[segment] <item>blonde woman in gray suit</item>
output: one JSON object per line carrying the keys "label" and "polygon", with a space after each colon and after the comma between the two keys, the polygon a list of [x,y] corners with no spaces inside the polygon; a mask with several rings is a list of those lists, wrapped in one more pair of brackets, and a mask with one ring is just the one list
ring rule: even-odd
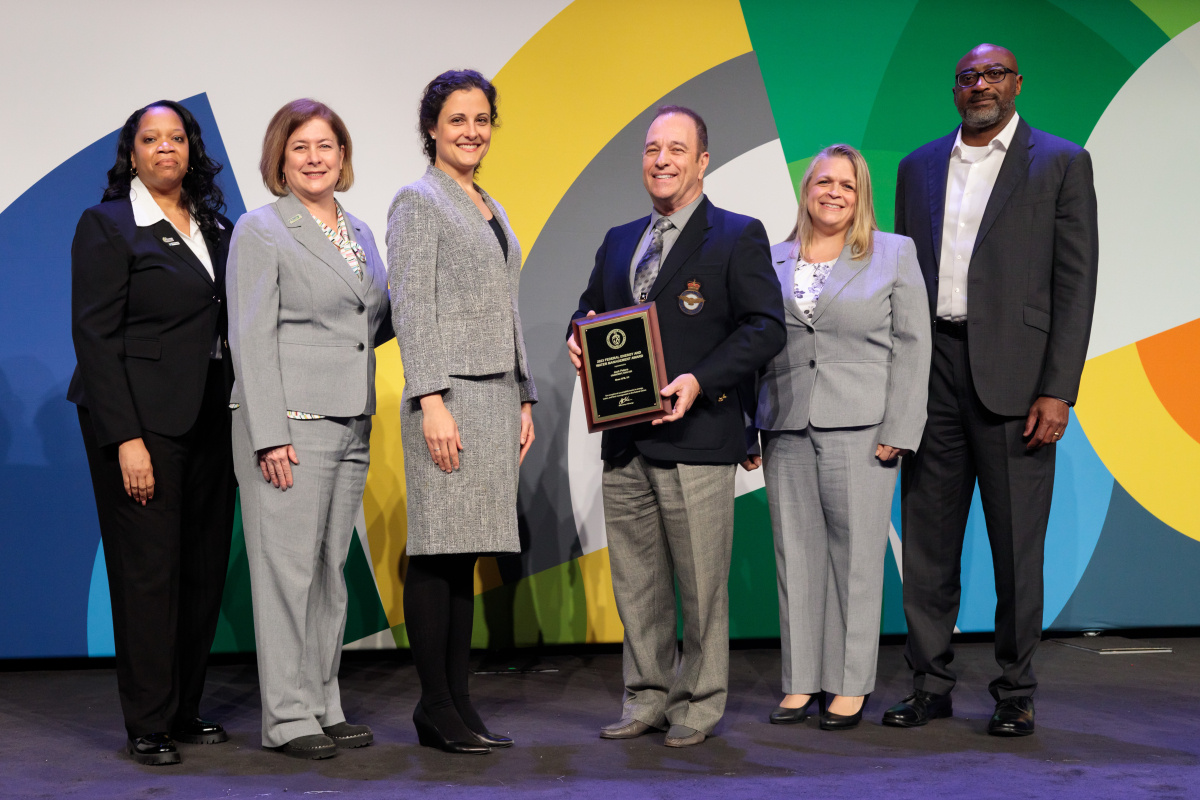
{"label": "blonde woman in gray suit", "polygon": [[755,424],[762,433],[762,455],[746,462],[749,469],[762,462],[775,540],[781,628],[784,699],[769,719],[777,725],[804,721],[809,706],[823,691],[833,696],[819,715],[821,729],[836,730],[856,727],[875,680],[885,552],[888,541],[890,511],[900,457],[918,447],[925,420],[931,337],[927,299],[912,240],[876,230],[869,173],[864,157],[849,145],[832,145],[816,154],[803,176],[797,225],[789,240],[774,247],[772,254],[783,291],[788,338],[785,348],[761,371]]}
{"label": "blonde woman in gray suit", "polygon": [[268,124],[260,165],[264,185],[280,199],[243,216],[235,226],[228,265],[229,337],[235,372],[232,440],[250,572],[263,719],[262,745],[297,758],[326,758],[339,748],[370,745],[374,736],[368,726],[348,724],[341,707],[338,674],[348,601],[343,569],[366,481],[374,394],[375,346],[391,338],[387,276],[371,230],[337,203],[335,192],[349,189],[353,181],[351,138],[341,118],[323,103],[301,98],[282,107]]}
{"label": "blonde woman in gray suit", "polygon": [[521,251],[502,207],[473,181],[497,123],[496,89],[477,71],[444,72],[427,85],[419,107],[419,130],[430,165],[422,178],[399,191],[390,207],[387,240],[394,323],[400,347],[405,379],[401,417],[407,491],[408,538],[404,601],[406,627],[421,686],[421,698],[413,716],[420,744],[458,753],[488,753],[492,748],[512,746],[512,739],[489,732],[471,702],[468,689],[469,658],[474,606],[474,565],[479,554],[520,552],[516,512],[518,467],[535,438],[530,408],[537,398],[527,361],[518,308]]}

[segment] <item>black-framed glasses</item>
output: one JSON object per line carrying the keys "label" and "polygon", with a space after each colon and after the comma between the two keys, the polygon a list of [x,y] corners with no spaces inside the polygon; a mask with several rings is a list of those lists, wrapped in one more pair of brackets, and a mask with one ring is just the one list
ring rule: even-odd
{"label": "black-framed glasses", "polygon": [[1002,82],[1008,74],[1017,74],[1015,70],[1002,67],[995,67],[981,72],[969,71],[965,71],[956,75],[956,82],[958,87],[963,88],[970,88],[975,86],[981,76],[987,83],[994,84]]}

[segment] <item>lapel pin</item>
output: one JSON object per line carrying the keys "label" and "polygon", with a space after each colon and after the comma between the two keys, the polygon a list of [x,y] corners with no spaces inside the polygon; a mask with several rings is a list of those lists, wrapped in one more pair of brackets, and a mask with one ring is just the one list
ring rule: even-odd
{"label": "lapel pin", "polygon": [[302,218],[302,214],[297,214],[288,220],[289,225],[299,222]]}
{"label": "lapel pin", "polygon": [[687,286],[687,290],[677,297],[680,310],[687,315],[696,315],[701,311],[705,303],[705,299],[699,290],[701,285],[699,281],[694,278],[688,281]]}

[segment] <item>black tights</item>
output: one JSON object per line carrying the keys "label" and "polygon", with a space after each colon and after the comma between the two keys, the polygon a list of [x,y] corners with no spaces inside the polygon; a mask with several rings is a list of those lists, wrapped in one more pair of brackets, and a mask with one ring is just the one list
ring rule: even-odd
{"label": "black tights", "polygon": [[452,741],[472,741],[471,732],[486,733],[486,728],[471,704],[468,686],[470,649],[474,611],[474,567],[477,557],[475,553],[410,556],[404,586],[405,621],[413,659],[421,685],[420,704],[444,737]]}

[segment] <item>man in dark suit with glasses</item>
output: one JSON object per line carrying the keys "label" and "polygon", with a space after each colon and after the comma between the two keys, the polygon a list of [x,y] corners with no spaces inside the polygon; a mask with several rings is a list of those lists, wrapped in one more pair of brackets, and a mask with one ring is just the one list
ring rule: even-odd
{"label": "man in dark suit with glasses", "polygon": [[952,94],[963,124],[955,131],[914,151],[899,164],[894,231],[914,239],[929,295],[935,333],[926,426],[921,447],[902,469],[904,606],[908,628],[906,656],[914,674],[913,693],[884,713],[883,724],[911,728],[952,714],[950,692],[956,681],[951,640],[959,609],[961,552],[972,493],[978,481],[994,562],[997,599],[994,652],[1002,674],[989,684],[997,707],[987,727],[992,735],[1019,736],[1033,734],[1035,677],[1031,666],[1043,623],[1043,553],[1053,485],[1056,444],[1066,429],[1086,356],[1096,289],[1098,254],[1097,212],[1090,155],[1078,145],[1030,127],[1015,111],[1023,80],[1014,55],[1003,47],[981,43],[958,61]]}

